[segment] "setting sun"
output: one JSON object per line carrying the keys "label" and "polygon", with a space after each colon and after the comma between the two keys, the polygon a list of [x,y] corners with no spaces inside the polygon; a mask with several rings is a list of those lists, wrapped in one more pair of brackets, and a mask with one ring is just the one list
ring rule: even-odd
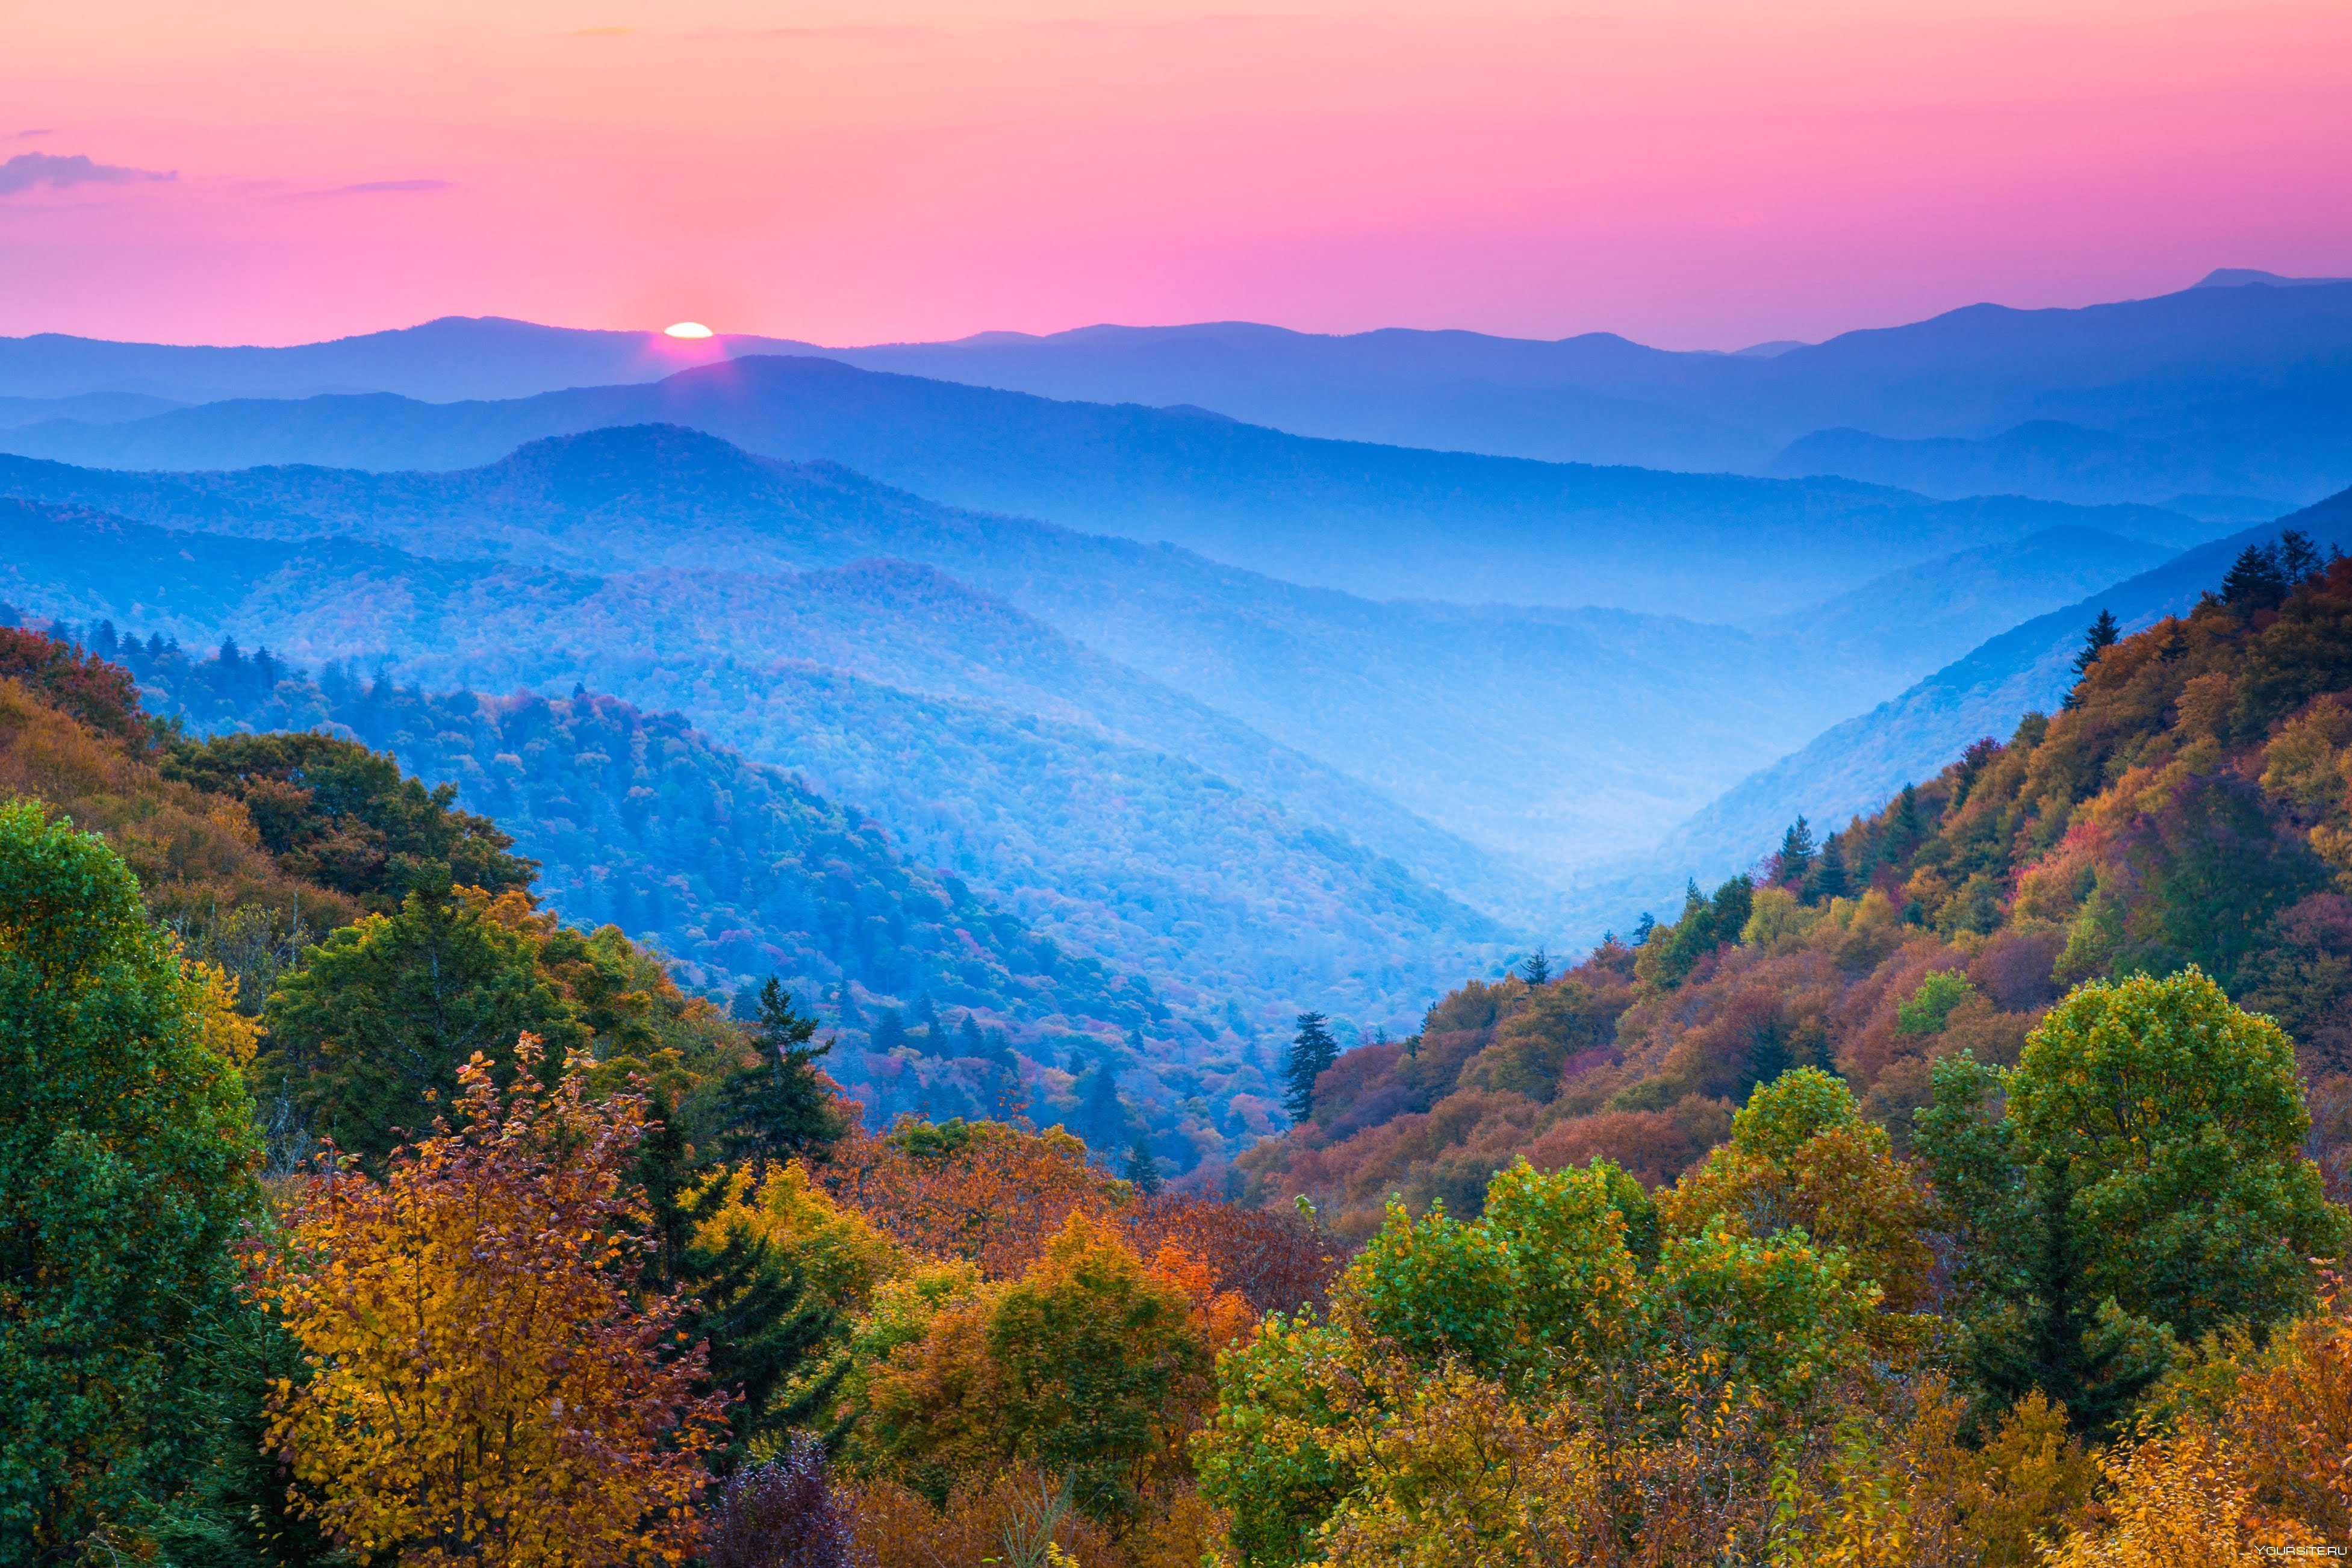
{"label": "setting sun", "polygon": [[682,339],[708,339],[714,335],[712,330],[702,323],[692,321],[680,321],[665,328],[665,334],[669,337]]}

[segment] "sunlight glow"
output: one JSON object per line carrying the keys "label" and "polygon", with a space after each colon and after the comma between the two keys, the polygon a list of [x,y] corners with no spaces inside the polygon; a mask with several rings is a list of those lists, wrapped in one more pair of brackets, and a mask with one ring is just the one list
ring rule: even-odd
{"label": "sunlight glow", "polygon": [[665,334],[669,337],[682,339],[708,339],[714,335],[712,330],[702,323],[692,321],[680,321],[665,328]]}

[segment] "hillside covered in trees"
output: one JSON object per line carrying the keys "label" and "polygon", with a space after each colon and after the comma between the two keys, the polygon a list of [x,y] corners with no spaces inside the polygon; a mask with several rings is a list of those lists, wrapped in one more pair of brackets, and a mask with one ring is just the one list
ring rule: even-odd
{"label": "hillside covered in trees", "polygon": [[1605,1155],[1652,1183],[1673,1180],[1721,1142],[1750,1089],[1797,1065],[1834,1071],[1904,1148],[1938,1060],[1965,1050],[1983,1064],[2011,1065],[2038,1018],[2076,983],[2196,965],[2245,1006],[2273,1016],[2296,1042],[2324,1156],[2343,1183],[2352,1145],[2352,563],[2325,562],[2300,534],[2280,548],[2248,547],[2205,603],[2120,641],[2104,621],[2077,661],[2079,682],[2055,714],[2029,714],[2006,742],[1987,739],[1875,813],[1821,836],[1801,821],[1758,871],[1688,895],[1671,921],[1611,942],[1565,971],[1471,983],[1432,1008],[1418,1036],[1347,1052],[1317,1083],[1312,1118],[1244,1159],[1267,1198],[1307,1193],[1349,1234],[1369,1233],[1392,1194],[1474,1214],[1490,1173],[1522,1152],[1547,1169]]}
{"label": "hillside covered in trees", "polygon": [[[1028,1114],[1041,1124],[1062,1122],[1115,1157],[1144,1140],[1171,1175],[1223,1167],[1233,1152],[1278,1124],[1261,1025],[1232,998],[1187,992],[1176,1006],[1143,981],[1045,936],[955,877],[912,862],[873,821],[854,816],[784,773],[750,763],[671,715],[649,715],[610,697],[431,695],[331,667],[315,683],[262,649],[223,648],[195,658],[157,637],[142,643],[103,624],[81,631],[81,643],[133,672],[146,710],[205,733],[234,764],[205,765],[205,776],[267,773],[286,789],[352,770],[397,779],[392,757],[505,833],[537,868],[537,894],[566,920],[591,930],[610,923],[663,955],[681,985],[740,1010],[764,977],[777,976],[841,1043],[829,1066],[883,1127],[902,1110],[934,1117]],[[262,988],[298,944],[290,924],[254,936]],[[320,727],[392,754],[353,759],[357,746],[299,732]],[[167,775],[190,767],[173,752],[162,762]],[[302,926],[311,935],[335,922],[314,914]]]}
{"label": "hillside covered in trees", "polygon": [[[1972,900],[1971,811],[2012,815],[2065,734],[2105,756],[2075,809],[2127,790],[2161,824],[2195,756],[2263,762],[2238,830],[2330,865],[2345,780],[2325,677],[2352,572],[2253,556],[2219,602],[2146,648],[2095,641],[2072,709],[1817,846],[1799,824],[1765,885],[1738,882],[1559,978],[1537,956],[1522,979],[1450,998],[1402,1059],[1434,1064],[1448,1033],[1486,1035],[1446,1097],[1523,1098],[1612,1068],[1622,1086],[1666,1081],[1669,1121],[1719,1084],[1724,1138],[1671,1184],[1545,1143],[1421,1212],[1393,1201],[1370,1226],[1164,1193],[1147,1149],[1114,1176],[1062,1131],[958,1119],[866,1132],[824,1076],[816,1026],[771,981],[739,1018],[684,992],[617,928],[569,928],[538,905],[512,839],[353,742],[319,733],[185,737],[141,713],[128,672],[35,633],[0,631],[0,1219],[9,1268],[0,1321],[0,1561],[15,1568],[98,1557],[236,1568],[476,1562],[486,1567],[934,1568],[994,1561],[1106,1568],[1717,1567],[2253,1564],[2322,1551],[2352,1529],[2352,1309],[2335,1270],[2352,1225],[2310,1158],[2306,1079],[2330,1061],[2178,961],[2245,955],[2163,879],[2195,833],[2100,841],[2067,919]],[[1743,965],[1761,998],[1809,960],[1880,974],[1906,949],[1981,958],[2039,917],[2061,932],[2034,981],[2076,958],[2128,973],[2023,1008],[1977,996],[2016,968],[1928,963],[1895,993],[1894,1030],[1930,1061],[1927,1101],[1898,1144],[1853,1041],[1763,1017],[1740,1047],[1602,1064],[1549,1054],[1647,1008],[1713,1013]],[[341,919],[252,996],[209,952],[245,917]],[[1313,1116],[1383,1047],[1345,1055],[1309,1018],[1300,1031],[1299,1109]],[[2289,876],[2257,892],[2251,919],[2292,923],[2325,894]],[[2198,728],[2130,719],[2163,681]]]}

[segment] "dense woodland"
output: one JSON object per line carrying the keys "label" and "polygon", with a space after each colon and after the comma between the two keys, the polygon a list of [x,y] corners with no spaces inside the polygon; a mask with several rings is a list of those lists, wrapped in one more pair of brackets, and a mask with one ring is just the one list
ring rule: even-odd
{"label": "dense woodland", "polygon": [[[351,792],[327,776],[355,768],[380,792],[398,780],[394,762],[351,743],[359,738],[446,785],[446,797],[493,816],[537,868],[536,892],[550,909],[587,930],[609,923],[663,953],[681,986],[741,1012],[762,977],[778,976],[840,1043],[831,1066],[883,1129],[902,1110],[936,1120],[1013,1113],[1066,1124],[1118,1157],[1148,1139],[1163,1171],[1220,1183],[1231,1152],[1276,1125],[1267,1071],[1273,1049],[1236,1006],[1208,1021],[1175,1018],[1146,984],[1042,936],[954,877],[913,864],[874,823],[851,815],[782,772],[751,763],[670,715],[649,715],[609,697],[431,695],[331,666],[315,683],[261,648],[247,654],[232,642],[193,658],[160,637],[139,641],[103,623],[79,633],[92,652],[133,671],[146,710],[214,738],[168,751],[164,773],[217,780],[238,793],[257,772],[285,786]],[[230,963],[257,996],[300,942],[286,914],[265,941],[254,926]],[[348,739],[250,734],[318,726]]]}
{"label": "dense woodland", "polygon": [[[39,1414],[0,1449],[0,1561],[226,1563],[1192,1564],[2245,1564],[2352,1540],[2352,1300],[2342,1293],[2352,941],[2352,572],[2288,541],[2245,555],[2208,604],[2128,639],[2092,627],[2069,701],[1820,840],[1800,821],[1766,865],[1556,972],[1544,958],[1443,999],[1411,1039],[1347,1049],[1309,1013],[1291,1047],[1291,1130],[1248,1152],[1249,1205],[1165,1193],[1149,1148],[1114,1167],[1024,1115],[862,1127],[835,1093],[817,1023],[777,984],[727,1009],[688,994],[619,927],[572,928],[541,907],[516,839],[352,742],[264,736],[186,740],[142,713],[129,671],[29,632],[0,634],[0,1079],[23,1110],[0,1134],[0,1398]],[[293,745],[333,747],[341,795],[263,762]],[[281,945],[247,963],[239,921]]]}

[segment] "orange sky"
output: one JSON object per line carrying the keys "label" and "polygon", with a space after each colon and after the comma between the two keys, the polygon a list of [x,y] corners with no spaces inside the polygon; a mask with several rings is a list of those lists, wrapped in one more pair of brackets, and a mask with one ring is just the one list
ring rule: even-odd
{"label": "orange sky", "polygon": [[1490,5],[876,0],[859,5],[352,3],[12,4],[0,40],[0,334],[50,331],[177,341],[291,342],[465,312],[624,327],[678,320],[835,342],[1239,316],[1326,331],[1405,323],[1554,336],[1599,327],[1672,346],[1724,346],[1900,321],[1976,300],[2064,304],[2168,290],[2219,265],[2352,275],[2352,5],[1689,3]]}

